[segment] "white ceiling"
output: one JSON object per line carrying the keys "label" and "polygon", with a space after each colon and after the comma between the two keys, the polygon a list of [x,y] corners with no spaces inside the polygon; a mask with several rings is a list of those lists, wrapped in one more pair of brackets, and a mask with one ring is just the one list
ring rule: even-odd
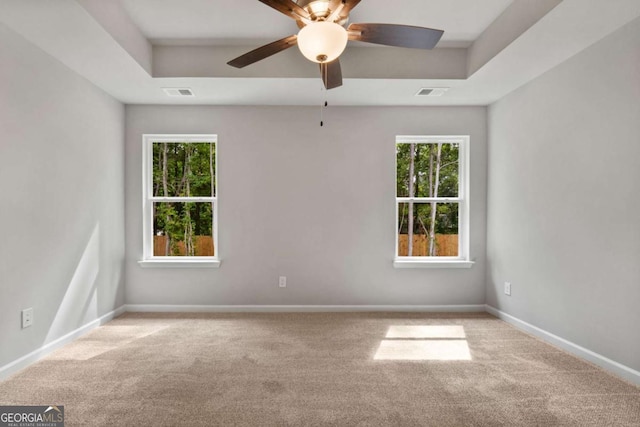
{"label": "white ceiling", "polygon": [[[317,105],[326,98],[333,105],[488,105],[580,52],[640,16],[640,0],[456,0],[363,0],[351,14],[353,22],[383,22],[427,26],[445,30],[445,42],[459,47],[426,51],[397,48],[359,48],[363,43],[351,43],[341,58],[344,82],[342,87],[323,93],[316,64],[307,61],[293,48],[240,70],[226,65],[227,61],[257,46],[252,40],[270,41],[295,32],[295,22],[255,0],[0,0],[0,22],[122,102],[128,104],[279,105]],[[181,99],[167,97],[163,91],[165,87],[191,87],[197,96]],[[415,97],[420,87],[444,87],[452,88],[442,97]],[[171,45],[153,47],[149,40]]]}
{"label": "white ceiling", "polygon": [[[276,40],[298,31],[294,21],[256,0],[215,1],[209,0],[121,0],[135,23],[146,37],[156,44],[174,44],[178,43],[201,44],[244,44],[248,42]],[[446,30],[440,46],[469,46],[514,0],[363,0],[351,13],[350,22],[389,23],[428,27]]]}

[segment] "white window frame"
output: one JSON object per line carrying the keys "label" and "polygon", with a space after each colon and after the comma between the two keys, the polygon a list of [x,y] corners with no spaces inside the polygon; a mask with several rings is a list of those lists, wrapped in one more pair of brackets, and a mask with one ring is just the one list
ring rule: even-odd
{"label": "white window frame", "polygon": [[[217,135],[213,134],[143,134],[142,139],[143,146],[142,151],[142,180],[143,244],[143,259],[138,262],[141,267],[197,267],[218,268],[220,264],[218,238],[218,160],[219,149]],[[153,183],[153,143],[163,143],[161,142],[208,143],[215,143],[216,151],[215,168],[216,172],[215,183],[215,194],[210,197],[154,197],[152,193]],[[215,250],[215,256],[209,257],[187,257],[153,256],[153,202],[213,202],[213,226],[212,230]]]}
{"label": "white window frame", "polygon": [[[438,143],[459,144],[459,168],[458,197],[438,197],[434,198],[424,197],[398,197],[396,192],[395,203],[395,222],[394,227],[395,245],[394,260],[393,264],[395,268],[469,268],[475,263],[470,260],[469,249],[469,207],[470,203],[469,186],[469,172],[470,168],[469,155],[470,136],[466,135],[429,135],[425,136],[411,135],[401,135],[396,137],[394,148],[394,184],[397,193],[397,144],[434,144]],[[459,256],[455,257],[405,256],[398,256],[398,209],[399,203],[414,202],[435,202],[455,202],[459,204],[458,225],[458,240]]]}

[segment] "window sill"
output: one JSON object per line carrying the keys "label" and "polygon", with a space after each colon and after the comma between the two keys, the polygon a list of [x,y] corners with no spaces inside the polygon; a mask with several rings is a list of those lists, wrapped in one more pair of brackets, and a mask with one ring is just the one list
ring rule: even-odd
{"label": "window sill", "polygon": [[219,268],[221,261],[214,259],[151,259],[138,261],[139,265],[144,268]]}
{"label": "window sill", "polygon": [[393,263],[394,268],[452,268],[450,269],[470,268],[474,265],[474,261],[458,260],[425,260],[395,259]]}

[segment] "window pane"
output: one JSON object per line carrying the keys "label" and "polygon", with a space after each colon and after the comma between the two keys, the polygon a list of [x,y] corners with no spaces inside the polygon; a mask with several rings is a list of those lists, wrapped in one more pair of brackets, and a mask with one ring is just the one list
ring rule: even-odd
{"label": "window pane", "polygon": [[154,233],[154,249],[153,256],[215,256],[213,232],[213,220],[214,204],[210,202],[184,202],[166,203],[153,203]]}
{"label": "window pane", "polygon": [[[459,256],[458,241],[458,227],[459,203],[414,203],[398,203],[398,256]],[[409,221],[413,218],[411,227]]]}
{"label": "window pane", "polygon": [[[400,143],[396,145],[397,163],[397,197],[458,197],[459,157],[459,144],[445,143]],[[410,174],[413,182],[413,192],[410,191]]]}
{"label": "window pane", "polygon": [[158,197],[202,197],[215,196],[215,144],[206,142],[197,143],[166,142],[168,143],[153,143],[153,184],[152,195]]}

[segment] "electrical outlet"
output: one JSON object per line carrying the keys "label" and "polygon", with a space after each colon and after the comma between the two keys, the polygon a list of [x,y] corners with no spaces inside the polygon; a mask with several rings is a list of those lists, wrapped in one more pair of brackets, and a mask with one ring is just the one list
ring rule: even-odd
{"label": "electrical outlet", "polygon": [[33,322],[33,308],[28,308],[23,310],[22,311],[22,329],[32,326]]}
{"label": "electrical outlet", "polygon": [[280,276],[279,279],[279,287],[282,288],[286,288],[287,284],[286,283],[286,276]]}
{"label": "electrical outlet", "polygon": [[504,293],[509,296],[511,296],[511,283],[509,282],[505,282],[504,285]]}

